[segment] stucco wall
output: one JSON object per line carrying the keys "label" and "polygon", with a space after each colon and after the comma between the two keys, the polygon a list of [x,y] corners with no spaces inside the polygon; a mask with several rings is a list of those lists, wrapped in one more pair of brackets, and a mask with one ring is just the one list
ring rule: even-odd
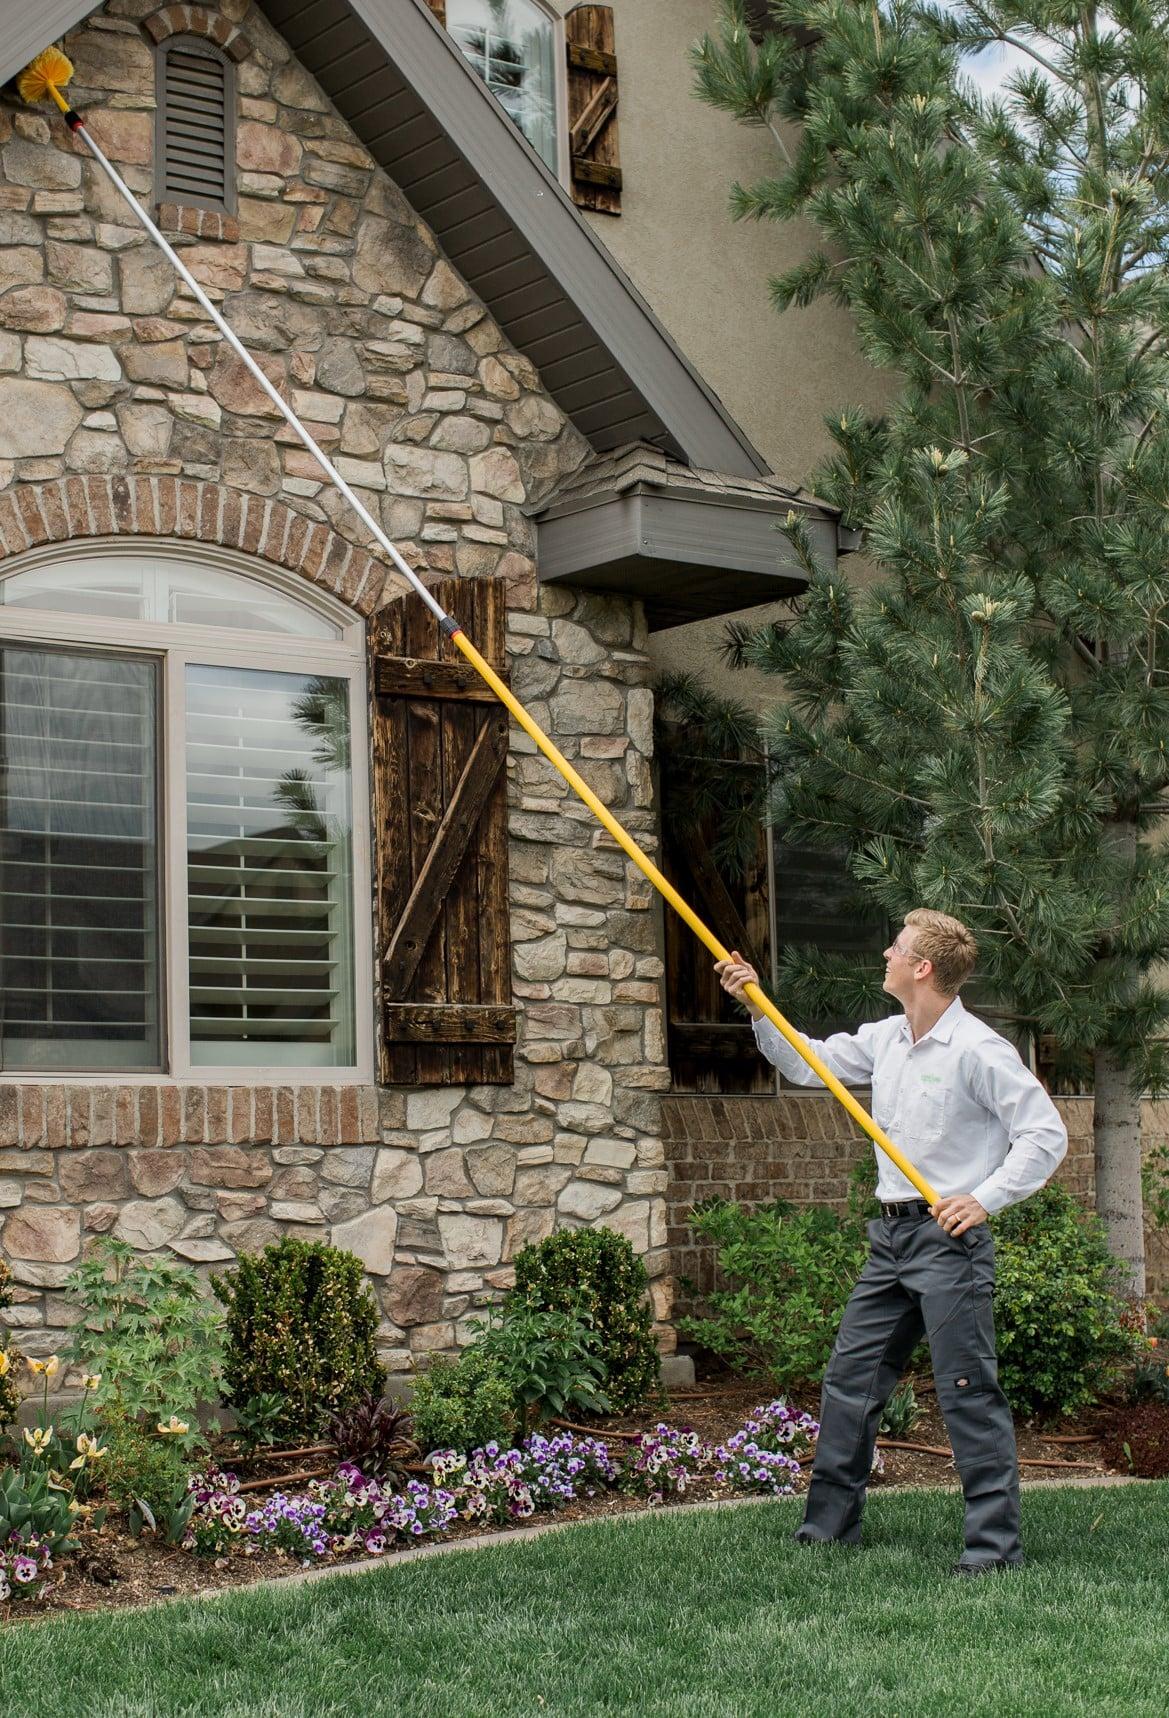
{"label": "stucco wall", "polygon": [[587,215],[590,223],[684,351],[779,475],[801,484],[830,447],[822,418],[846,403],[881,404],[887,384],[860,355],[848,316],[828,302],[778,316],[767,299],[767,278],[799,261],[815,244],[807,225],[732,223],[728,211],[729,188],[737,178],[747,183],[776,171],[776,147],[767,131],[746,128],[694,97],[687,49],[714,23],[714,0],[612,0],[621,92],[619,115],[623,187],[621,216]]}

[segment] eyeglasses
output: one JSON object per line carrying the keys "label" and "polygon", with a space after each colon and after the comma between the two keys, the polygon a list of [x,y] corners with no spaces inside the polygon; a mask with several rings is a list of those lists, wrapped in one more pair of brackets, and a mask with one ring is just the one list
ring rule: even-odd
{"label": "eyeglasses", "polygon": [[923,958],[917,950],[911,948],[907,949],[901,945],[900,938],[891,945],[891,952],[895,953],[908,960],[919,960]]}

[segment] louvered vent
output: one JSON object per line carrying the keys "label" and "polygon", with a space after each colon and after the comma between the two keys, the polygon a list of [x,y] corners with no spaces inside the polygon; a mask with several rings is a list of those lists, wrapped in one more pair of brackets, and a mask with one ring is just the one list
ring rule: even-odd
{"label": "louvered vent", "polygon": [[161,52],[159,91],[159,158],[162,182],[157,199],[224,210],[232,207],[234,102],[229,63],[210,45],[192,39],[172,39]]}

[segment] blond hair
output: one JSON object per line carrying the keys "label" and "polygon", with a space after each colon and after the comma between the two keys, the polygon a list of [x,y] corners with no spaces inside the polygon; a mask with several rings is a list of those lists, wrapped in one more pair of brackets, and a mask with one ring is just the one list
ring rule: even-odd
{"label": "blond hair", "polygon": [[936,988],[945,995],[956,996],[974,969],[978,954],[977,943],[970,929],[957,919],[938,911],[923,908],[911,911],[905,916],[904,925],[913,929],[916,950],[920,958],[929,960],[933,964]]}

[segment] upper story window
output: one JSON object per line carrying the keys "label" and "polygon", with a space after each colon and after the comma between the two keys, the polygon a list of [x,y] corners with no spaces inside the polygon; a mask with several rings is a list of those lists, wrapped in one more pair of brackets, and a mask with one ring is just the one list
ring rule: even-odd
{"label": "upper story window", "polygon": [[446,0],[446,25],[456,43],[551,170],[558,171],[557,104],[558,22],[534,0]]}
{"label": "upper story window", "polygon": [[353,768],[351,735],[366,731],[363,626],[320,595],[233,565],[229,555],[155,543],[75,553],[38,550],[0,582],[0,1067],[7,1073],[151,1072],[236,1082],[328,1070],[328,1077],[368,1078],[372,993],[368,932],[356,930],[357,901],[369,902],[365,771]]}
{"label": "upper story window", "polygon": [[228,212],[235,212],[235,82],[232,61],[213,43],[198,36],[172,36],[157,51],[156,101],[157,105],[155,160],[157,164],[156,202],[166,201]]}

